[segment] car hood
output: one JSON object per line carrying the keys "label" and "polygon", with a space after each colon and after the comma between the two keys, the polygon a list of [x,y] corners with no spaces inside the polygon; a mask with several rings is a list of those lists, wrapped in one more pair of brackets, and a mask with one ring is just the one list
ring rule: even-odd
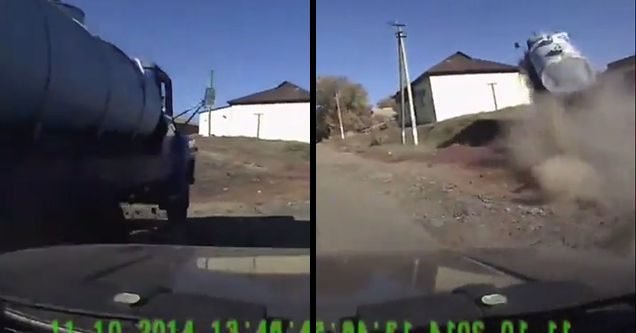
{"label": "car hood", "polygon": [[[0,256],[0,295],[20,301],[124,316],[164,317],[208,315],[215,312],[218,316],[261,318],[265,315],[299,320],[311,318],[311,305],[315,303],[319,314],[325,318],[337,318],[354,315],[361,304],[375,304],[447,292],[468,284],[485,284],[500,288],[518,285],[530,281],[577,281],[594,288],[595,294],[610,297],[634,291],[634,262],[598,253],[525,249],[474,249],[463,251],[442,250],[433,252],[367,253],[343,253],[312,256],[309,250],[245,249],[151,245],[79,245],[24,250]],[[49,312],[9,304],[9,308],[38,317],[60,317]],[[138,295],[142,300],[135,304],[125,304],[115,301],[117,295],[123,293]],[[311,262],[315,259],[316,296],[312,298],[311,275]]]}

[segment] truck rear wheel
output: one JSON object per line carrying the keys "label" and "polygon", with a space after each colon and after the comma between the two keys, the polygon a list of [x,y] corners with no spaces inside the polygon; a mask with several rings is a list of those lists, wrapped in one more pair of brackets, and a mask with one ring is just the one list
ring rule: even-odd
{"label": "truck rear wheel", "polygon": [[126,243],[129,237],[130,229],[126,222],[125,216],[118,202],[107,202],[100,205],[93,205],[86,207],[78,207],[77,218],[74,222],[76,233],[72,236],[82,243]]}
{"label": "truck rear wheel", "polygon": [[180,203],[176,203],[171,205],[172,206],[167,208],[167,217],[170,224],[182,224],[186,222],[187,218],[187,212],[188,208],[187,204]]}
{"label": "truck rear wheel", "polygon": [[180,197],[169,203],[166,209],[167,217],[169,224],[174,225],[181,225],[186,223],[188,215],[189,201],[189,186],[186,186],[186,189],[182,192],[184,192]]}

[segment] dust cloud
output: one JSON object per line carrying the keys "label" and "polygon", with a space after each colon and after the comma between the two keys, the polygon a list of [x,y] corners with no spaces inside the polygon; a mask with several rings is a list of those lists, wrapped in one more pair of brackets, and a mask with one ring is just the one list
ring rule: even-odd
{"label": "dust cloud", "polygon": [[580,98],[578,105],[566,108],[552,96],[534,96],[533,103],[526,117],[509,130],[507,140],[512,168],[516,173],[532,180],[544,198],[551,201],[564,200],[592,203],[601,209],[621,217],[621,222],[610,238],[608,246],[619,247],[621,253],[634,255],[635,221],[635,102],[633,86],[626,85],[624,80],[608,76],[602,78],[602,84]]}

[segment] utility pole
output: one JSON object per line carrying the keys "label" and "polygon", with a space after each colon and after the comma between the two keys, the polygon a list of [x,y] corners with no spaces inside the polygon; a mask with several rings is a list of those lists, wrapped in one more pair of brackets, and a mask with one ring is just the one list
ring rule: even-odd
{"label": "utility pole", "polygon": [[339,120],[339,124],[341,139],[344,140],[345,138],[345,136],[343,124],[342,115],[340,103],[339,92],[336,92],[335,97],[336,104],[337,108],[337,112]]}
{"label": "utility pole", "polygon": [[207,136],[211,136],[211,128],[212,112],[215,100],[214,75],[214,70],[210,70],[210,82],[209,86],[206,90],[204,98],[204,106],[207,110],[207,123],[208,121],[207,128]]}
{"label": "utility pole", "polygon": [[486,84],[490,86],[493,99],[494,107],[495,107],[495,111],[499,111],[498,104],[495,87],[498,84],[496,83],[487,83],[489,84]]}
{"label": "utility pole", "polygon": [[398,43],[398,63],[399,81],[400,103],[400,108],[401,130],[401,144],[404,145],[406,144],[406,103],[406,99],[404,87],[404,74],[402,68],[402,64],[400,56],[401,52],[401,49]]}
{"label": "utility pole", "polygon": [[404,122],[405,110],[404,102],[405,102],[404,92],[406,91],[409,105],[409,109],[414,145],[418,146],[419,142],[417,130],[417,125],[413,99],[412,89],[409,76],[404,40],[407,37],[403,30],[406,25],[395,22],[390,24],[397,29],[395,35],[397,40],[398,52],[399,68],[400,86],[399,84],[402,104],[401,108],[402,114],[402,136],[403,134],[402,142],[405,143],[405,126]]}

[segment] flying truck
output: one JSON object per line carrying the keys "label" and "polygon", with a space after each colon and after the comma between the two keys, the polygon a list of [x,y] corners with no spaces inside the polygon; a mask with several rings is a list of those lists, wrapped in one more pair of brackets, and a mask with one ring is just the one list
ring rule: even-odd
{"label": "flying truck", "polygon": [[[572,42],[567,32],[535,32],[526,41],[526,46],[524,50],[521,65],[528,77],[532,89],[538,93],[547,93],[554,96],[568,105],[579,100],[597,84],[597,75],[589,61]],[[521,48],[520,44],[516,43],[515,48]]]}
{"label": "flying truck", "polygon": [[0,224],[13,224],[8,230],[30,228],[42,233],[57,233],[66,238],[93,236],[101,238],[123,231],[121,203],[150,204],[166,210],[170,223],[178,223],[187,217],[190,185],[194,183],[195,158],[189,137],[177,130],[174,120],[172,80],[158,64],[130,57],[116,46],[94,34],[85,26],[85,12],[78,7],[55,0],[0,0],[0,131]]}
{"label": "flying truck", "polygon": [[[598,163],[606,164],[609,157],[619,161],[628,161],[628,156],[620,157],[613,154],[628,153],[626,149],[621,152],[613,148],[612,140],[619,142],[633,136],[633,76],[628,86],[622,73],[607,71],[597,74],[588,59],[575,45],[567,32],[539,32],[531,35],[526,41],[520,66],[525,73],[532,97],[532,106],[526,120],[518,122],[519,127],[509,131],[517,133],[512,136],[511,146],[518,146],[511,159],[524,176],[529,173],[548,196],[564,195],[562,196],[584,195],[583,201],[599,202],[598,197],[608,197],[600,192],[606,185],[601,183],[614,177],[606,174],[610,169]],[[573,184],[585,183],[585,194],[575,192]],[[554,170],[568,170],[568,175],[578,175],[570,180]],[[604,135],[616,135],[608,140],[596,140],[593,136]],[[619,168],[627,174],[631,168],[627,164]],[[516,42],[516,49],[523,47]]]}

